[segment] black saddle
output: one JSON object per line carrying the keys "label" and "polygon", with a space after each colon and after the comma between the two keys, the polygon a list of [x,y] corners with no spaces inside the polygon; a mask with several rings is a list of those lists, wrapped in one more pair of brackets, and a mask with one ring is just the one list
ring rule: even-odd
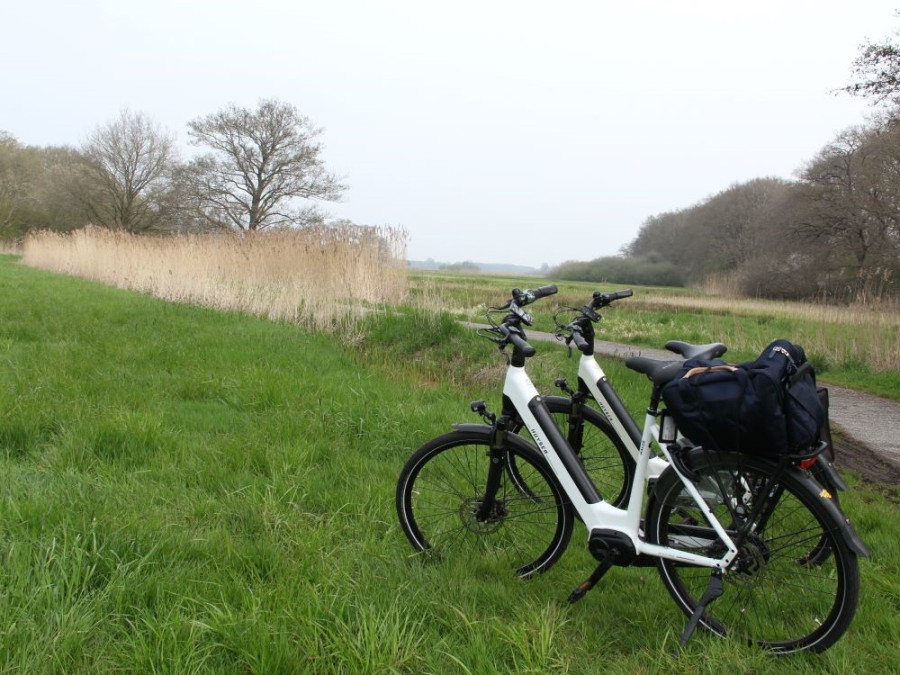
{"label": "black saddle", "polygon": [[720,342],[701,345],[696,345],[682,341],[672,340],[665,344],[666,349],[682,356],[686,359],[702,359],[709,360],[717,358],[723,355],[727,350],[727,346]]}

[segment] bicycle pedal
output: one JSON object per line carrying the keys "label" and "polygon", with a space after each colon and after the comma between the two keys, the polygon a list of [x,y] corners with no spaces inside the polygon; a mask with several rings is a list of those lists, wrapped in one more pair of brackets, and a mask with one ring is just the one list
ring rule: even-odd
{"label": "bicycle pedal", "polygon": [[573,392],[569,387],[567,379],[563,378],[559,378],[554,381],[554,385],[561,390],[571,395]]}

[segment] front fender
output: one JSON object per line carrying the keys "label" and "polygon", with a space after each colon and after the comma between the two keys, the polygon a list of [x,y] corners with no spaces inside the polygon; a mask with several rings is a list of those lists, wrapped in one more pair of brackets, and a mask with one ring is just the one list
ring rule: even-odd
{"label": "front fender", "polygon": [[[527,440],[521,436],[508,430],[505,443],[525,453],[532,454],[546,464],[546,460],[535,444]],[[484,435],[489,441],[494,431],[492,425],[472,423],[456,423],[451,425],[454,430],[464,432]]]}
{"label": "front fender", "polygon": [[455,423],[451,425],[454,430],[473,433],[484,433],[489,436],[492,434],[493,429],[490,425],[473,423]]}

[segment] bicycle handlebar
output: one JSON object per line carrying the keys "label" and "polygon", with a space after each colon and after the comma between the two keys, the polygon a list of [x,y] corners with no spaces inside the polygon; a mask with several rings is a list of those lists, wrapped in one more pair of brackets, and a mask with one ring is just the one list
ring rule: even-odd
{"label": "bicycle handlebar", "polygon": [[598,309],[607,306],[617,300],[633,296],[633,291],[630,289],[625,289],[610,293],[603,293],[599,291],[594,292],[592,301],[590,305],[592,309]]}
{"label": "bicycle handlebar", "polygon": [[557,335],[561,337],[565,336],[566,344],[574,343],[580,352],[586,356],[593,354],[594,348],[594,330],[592,324],[597,322],[602,318],[595,310],[609,306],[614,301],[632,296],[634,292],[630,289],[606,293],[597,290],[593,293],[591,301],[579,310],[573,310],[578,312],[578,316],[566,326],[557,322]]}
{"label": "bicycle handlebar", "polygon": [[[487,338],[499,344],[502,351],[506,344],[513,344],[517,355],[513,360],[522,359],[535,355],[536,351],[527,341],[525,335],[520,326],[523,323],[528,326],[532,325],[533,318],[521,308],[541,298],[549,296],[558,292],[557,286],[551,284],[532,289],[521,290],[517,288],[512,289],[511,298],[501,306],[487,308],[487,316],[492,328],[483,331],[482,336]],[[498,324],[491,317],[491,312],[508,311],[503,321]]]}

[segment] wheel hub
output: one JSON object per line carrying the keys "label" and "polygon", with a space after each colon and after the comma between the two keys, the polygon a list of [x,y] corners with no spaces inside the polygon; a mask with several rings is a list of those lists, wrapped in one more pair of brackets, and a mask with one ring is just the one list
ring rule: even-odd
{"label": "wheel hub", "polygon": [[470,498],[462,503],[458,512],[465,528],[479,535],[493,533],[499,530],[503,523],[507,514],[505,502],[496,499],[491,510],[486,519],[479,519],[478,514],[482,507],[482,500],[478,498]]}
{"label": "wheel hub", "polygon": [[737,585],[746,586],[754,585],[765,572],[770,555],[770,551],[764,540],[756,534],[750,534],[740,546],[738,554],[731,569],[730,580]]}

